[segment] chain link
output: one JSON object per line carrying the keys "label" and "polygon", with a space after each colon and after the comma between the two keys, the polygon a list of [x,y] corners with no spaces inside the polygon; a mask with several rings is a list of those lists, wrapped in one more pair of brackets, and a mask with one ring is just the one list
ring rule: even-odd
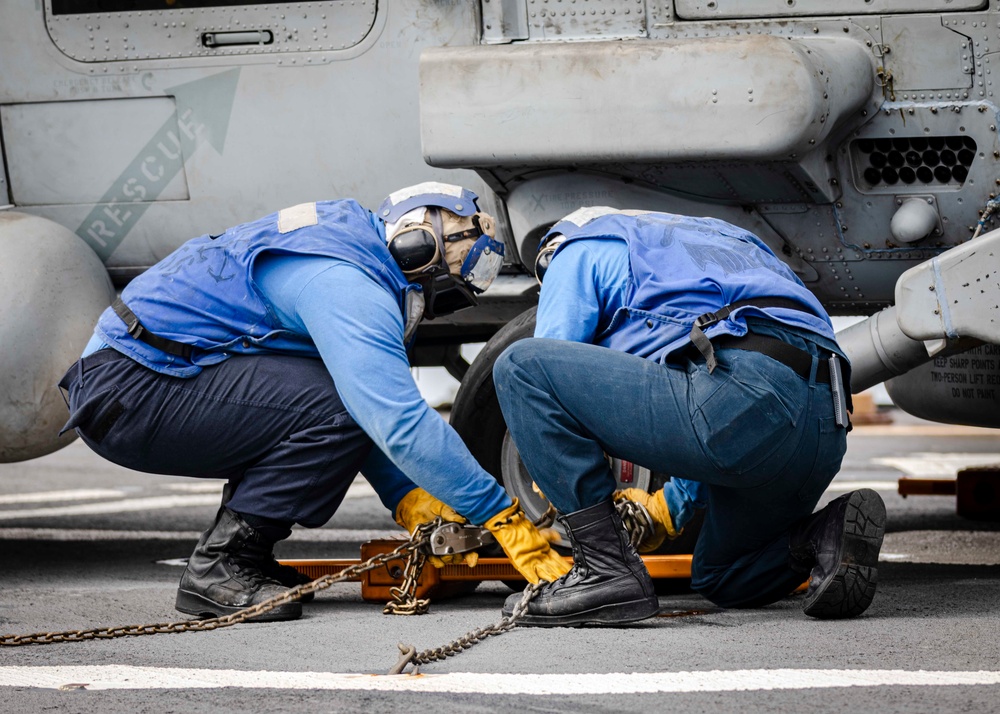
{"label": "chain link", "polygon": [[[290,602],[298,600],[307,593],[314,593],[328,588],[335,583],[345,581],[384,566],[391,561],[406,558],[404,585],[390,590],[394,598],[383,612],[388,613],[391,605],[400,611],[393,614],[419,614],[426,611],[430,600],[417,600],[413,596],[426,555],[424,549],[429,542],[430,533],[443,522],[439,519],[418,526],[409,539],[391,552],[379,554],[360,564],[348,567],[335,575],[327,575],[289,590],[266,601],[225,616],[196,620],[188,620],[163,623],[56,632],[46,632],[21,635],[0,635],[0,646],[18,646],[34,644],[47,644],[157,634],[215,630],[244,622]],[[408,602],[407,597],[417,603]]]}
{"label": "chain link", "polygon": [[615,506],[622,521],[633,547],[638,549],[641,543],[654,533],[654,528],[651,516],[645,507],[640,503],[624,498],[615,502]]}
{"label": "chain link", "polygon": [[[498,635],[508,631],[516,626],[517,622],[526,612],[530,603],[547,581],[541,581],[536,584],[529,584],[509,617],[504,617],[495,624],[471,631],[440,647],[427,649],[417,653],[412,645],[398,644],[401,656],[388,675],[402,674],[408,665],[413,664],[413,674],[417,674],[420,665],[442,660],[455,655],[468,649],[490,636]],[[651,516],[642,504],[627,499],[623,499],[614,503],[633,546],[635,548],[654,532],[654,528]],[[556,511],[550,503],[548,511],[535,522],[537,528],[549,527],[554,521]],[[389,603],[383,612],[387,612],[393,603]]]}
{"label": "chain link", "polygon": [[[382,614],[401,615],[407,616],[424,614],[429,611],[430,598],[417,599],[416,592],[420,576],[427,559],[426,553],[420,549],[415,549],[410,552],[404,566],[402,586],[389,588],[392,599],[383,607]],[[439,518],[430,524],[435,527],[443,520]],[[423,524],[415,532],[414,537],[427,525]],[[430,528],[424,535],[424,540],[429,539]]]}
{"label": "chain link", "polygon": [[[522,597],[514,607],[510,616],[503,617],[495,624],[471,631],[437,648],[430,648],[417,653],[414,646],[399,643],[400,656],[397,662],[387,674],[391,675],[402,674],[408,665],[413,664],[412,674],[418,674],[419,665],[446,659],[470,648],[490,636],[498,635],[508,631],[516,626],[517,622],[526,612],[530,603],[547,581],[541,581],[535,584],[527,584]],[[641,505],[630,501],[616,504],[624,522],[627,516],[631,525],[626,525],[633,543],[639,542],[652,532],[652,524],[649,515]],[[550,528],[558,512],[550,502],[547,511],[534,521],[535,528]],[[388,603],[384,611],[388,611],[392,603]]]}
{"label": "chain link", "polygon": [[525,589],[521,600],[515,605],[510,616],[503,617],[495,624],[471,631],[440,647],[427,649],[417,653],[412,645],[405,645],[399,642],[400,657],[396,664],[388,673],[389,675],[402,674],[409,664],[415,665],[412,674],[418,674],[419,665],[446,659],[470,648],[490,636],[502,634],[512,629],[527,610],[530,602],[548,581],[541,581],[536,584],[529,584]]}

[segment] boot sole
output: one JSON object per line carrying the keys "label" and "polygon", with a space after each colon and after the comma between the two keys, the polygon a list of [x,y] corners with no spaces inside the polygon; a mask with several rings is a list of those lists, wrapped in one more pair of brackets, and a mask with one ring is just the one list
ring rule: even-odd
{"label": "boot sole", "polygon": [[[626,624],[647,619],[659,613],[659,602],[655,599],[649,600],[642,600],[604,605],[587,611],[565,615],[546,616],[525,614],[517,622],[517,626],[544,627],[563,627],[613,625]],[[511,613],[504,611],[504,616],[509,617]]]}
{"label": "boot sole", "polygon": [[839,557],[840,564],[835,575],[831,577],[814,593],[808,598],[803,607],[806,615],[821,619],[837,619],[854,617],[864,612],[870,605],[874,597],[878,580],[878,559],[885,532],[886,512],[884,502],[876,491],[869,489],[860,489],[849,497],[844,519],[844,534]]}
{"label": "boot sole", "polygon": [[[207,618],[220,617],[236,613],[246,608],[222,605],[194,592],[179,589],[174,608],[185,614],[201,618]],[[258,616],[249,619],[250,622],[263,622],[292,620],[300,618],[302,614],[302,607],[300,602],[291,602],[282,605]]]}

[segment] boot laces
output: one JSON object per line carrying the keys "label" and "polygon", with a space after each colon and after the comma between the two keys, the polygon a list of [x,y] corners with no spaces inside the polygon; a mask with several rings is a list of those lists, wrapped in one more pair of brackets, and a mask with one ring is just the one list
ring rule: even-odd
{"label": "boot laces", "polygon": [[241,580],[250,585],[280,584],[277,580],[264,571],[260,563],[249,559],[237,556],[234,556],[229,559],[233,566],[234,574]]}
{"label": "boot laces", "polygon": [[255,535],[235,544],[238,547],[229,553],[229,558],[238,576],[247,583],[252,585],[281,584],[276,576],[281,567],[274,558],[271,544],[267,543]]}

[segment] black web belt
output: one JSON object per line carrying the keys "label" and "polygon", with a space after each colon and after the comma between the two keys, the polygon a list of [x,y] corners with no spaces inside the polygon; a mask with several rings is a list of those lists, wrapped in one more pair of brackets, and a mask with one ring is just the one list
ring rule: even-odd
{"label": "black web belt", "polygon": [[[776,338],[752,333],[740,337],[726,335],[714,339],[715,347],[719,349],[737,349],[761,353],[783,364],[791,369],[804,380],[809,381],[813,355]],[[850,429],[849,411],[851,410],[850,385],[846,382],[839,356],[832,353],[829,358],[817,357],[817,365],[815,383],[830,384],[836,425]]]}
{"label": "black web belt", "polygon": [[[813,356],[808,352],[797,348],[779,339],[753,333],[749,333],[742,337],[728,335],[719,337],[712,340],[716,349],[738,349],[748,351],[758,352],[778,361],[793,370],[803,379],[809,380]],[[816,383],[830,384],[832,381],[828,359],[818,358],[816,377]]]}
{"label": "black web belt", "polygon": [[145,328],[137,317],[119,297],[114,302],[111,307],[126,325],[129,335],[163,352],[189,360],[193,346],[156,335]]}
{"label": "black web belt", "polygon": [[[709,374],[713,372],[717,365],[713,345],[703,330],[728,318],[732,312],[740,308],[750,306],[761,308],[784,308],[804,312],[804,306],[799,302],[785,298],[768,298],[764,297],[742,300],[731,303],[714,312],[702,314],[696,319],[688,338],[705,359]],[[808,379],[808,368],[805,377]]]}

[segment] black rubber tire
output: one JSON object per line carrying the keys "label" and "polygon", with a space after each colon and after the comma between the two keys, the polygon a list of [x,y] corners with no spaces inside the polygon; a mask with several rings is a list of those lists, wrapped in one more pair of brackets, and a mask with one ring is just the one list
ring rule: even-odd
{"label": "black rubber tire", "polygon": [[510,321],[488,341],[467,371],[454,401],[450,417],[450,422],[481,466],[502,484],[501,453],[503,439],[507,429],[496,393],[493,378],[493,366],[498,357],[512,343],[533,336],[535,324],[536,307],[532,307]]}
{"label": "black rubber tire", "polygon": [[[537,308],[533,307],[514,318],[491,338],[469,368],[462,382],[451,411],[450,422],[481,466],[502,484],[504,480],[501,463],[502,446],[507,429],[497,397],[493,380],[493,366],[498,357],[512,343],[533,336]],[[655,552],[661,554],[675,554],[692,553],[703,519],[703,514],[698,512],[677,539],[667,542]],[[649,489],[653,492],[664,484],[662,480],[650,484]]]}

